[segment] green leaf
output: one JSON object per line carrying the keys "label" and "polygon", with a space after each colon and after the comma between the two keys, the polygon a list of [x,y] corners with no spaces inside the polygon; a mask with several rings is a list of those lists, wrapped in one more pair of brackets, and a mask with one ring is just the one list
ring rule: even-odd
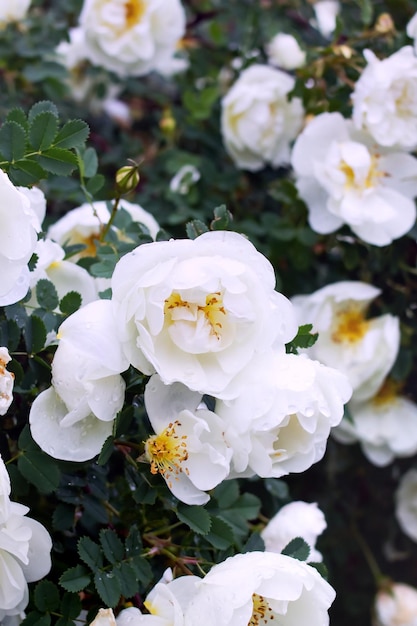
{"label": "green leaf", "polygon": [[59,116],[58,110],[55,104],[50,101],[44,100],[45,101],[40,101],[34,104],[30,110],[28,116],[29,123],[31,123],[34,118],[38,115],[43,112],[50,112],[54,114],[54,116],[58,118]]}
{"label": "green leaf", "polygon": [[14,162],[9,171],[9,175],[13,183],[17,185],[26,186],[31,185],[46,177],[47,175],[45,171],[36,161],[29,159],[21,159]]}
{"label": "green leaf", "polygon": [[227,480],[222,483],[215,488],[212,493],[213,497],[217,501],[219,508],[223,509],[227,509],[231,507],[232,504],[238,500],[240,494],[238,484],[236,480]]}
{"label": "green leaf", "polygon": [[70,593],[66,592],[63,596],[60,606],[60,611],[64,618],[71,620],[72,619],[76,619],[79,615],[81,611],[82,607],[81,601],[77,593]]}
{"label": "green leaf", "polygon": [[19,108],[12,108],[8,113],[5,121],[15,122],[20,125],[23,129],[27,130],[28,126],[28,122],[27,117],[23,109]]}
{"label": "green leaf", "polygon": [[59,299],[57,291],[54,284],[50,280],[46,279],[40,279],[36,285],[36,295],[39,306],[45,310],[52,311],[57,308],[59,303]]}
{"label": "green leaf", "polygon": [[108,461],[112,454],[114,449],[114,438],[111,434],[105,441],[100,452],[99,456],[97,461],[98,465],[105,465]]}
{"label": "green leaf", "polygon": [[56,135],[58,127],[58,122],[56,117],[52,112],[45,111],[33,118],[31,124],[29,131],[29,140],[34,150],[41,151],[45,150],[51,146]]}
{"label": "green leaf", "polygon": [[75,510],[73,506],[64,503],[60,503],[55,507],[52,517],[52,525],[55,530],[59,530],[61,531],[68,530],[74,527],[75,523]]}
{"label": "green leaf", "polygon": [[50,148],[38,156],[38,161],[42,168],[51,173],[61,175],[68,175],[77,167],[78,163],[76,156],[68,150],[60,148]]}
{"label": "green leaf", "polygon": [[59,304],[59,308],[61,312],[65,315],[70,315],[76,311],[81,307],[82,301],[82,297],[78,292],[74,291],[70,291],[60,300]]}
{"label": "green leaf", "polygon": [[89,126],[84,121],[77,119],[67,121],[58,133],[53,144],[57,147],[70,149],[78,147],[84,144],[88,137],[89,133]]}
{"label": "green leaf", "polygon": [[265,544],[260,534],[256,532],[251,534],[249,538],[244,545],[241,550],[242,554],[243,553],[254,551],[265,551]]}
{"label": "green leaf", "polygon": [[43,580],[36,585],[34,592],[34,602],[37,609],[41,612],[50,612],[58,609],[60,602],[60,598],[58,589],[51,581]]}
{"label": "green leaf", "polygon": [[61,576],[59,580],[59,584],[67,591],[76,593],[81,591],[85,589],[89,584],[91,580],[90,576],[86,569],[82,565],[78,564],[77,566],[70,568],[64,572]]}
{"label": "green leaf", "polygon": [[124,547],[122,542],[113,530],[109,529],[102,529],[100,532],[100,542],[105,556],[110,563],[114,564],[123,560],[124,554]]}
{"label": "green leaf", "polygon": [[133,568],[135,572],[137,579],[146,587],[152,580],[154,575],[150,565],[148,561],[144,558],[140,556],[135,556],[130,560],[130,564]]}
{"label": "green leaf", "polygon": [[214,220],[211,221],[210,228],[212,230],[224,230],[228,229],[233,218],[232,214],[228,210],[225,205],[221,205],[214,209]]}
{"label": "green leaf", "polygon": [[40,352],[44,348],[46,340],[47,334],[46,326],[45,325],[41,318],[35,315],[33,315],[27,318],[25,329],[25,340],[27,351],[30,353],[35,353]]}
{"label": "green leaf", "polygon": [[125,541],[125,549],[126,557],[140,556],[143,547],[141,537],[138,529],[136,525],[132,525],[130,529],[129,533]]}
{"label": "green leaf", "polygon": [[121,593],[121,587],[119,579],[113,571],[107,572],[99,570],[94,574],[94,583],[97,591],[105,606],[110,608],[114,608],[118,604]]}
{"label": "green leaf", "polygon": [[21,626],[50,626],[51,622],[51,618],[50,614],[42,615],[36,611],[31,611],[25,618],[21,623]]}
{"label": "green leaf", "polygon": [[20,455],[18,459],[18,468],[20,472],[29,482],[37,487],[39,491],[46,494],[54,491],[58,488],[60,476],[60,472],[55,460],[50,457],[41,451],[29,449],[25,451],[25,453]]}
{"label": "green leaf", "polygon": [[306,561],[310,553],[310,547],[304,539],[300,537],[296,537],[288,543],[285,547],[280,553],[291,557],[298,560],[302,561]]}
{"label": "green leaf", "polygon": [[125,598],[129,598],[135,595],[138,591],[138,582],[134,568],[130,564],[126,562],[120,562],[113,570],[113,571],[118,580],[120,585],[121,593]]}
{"label": "green leaf", "polygon": [[216,517],[212,517],[211,522],[211,528],[209,532],[205,535],[205,539],[210,543],[216,548],[220,550],[225,550],[234,543],[234,536],[233,531],[230,525],[223,520]]}
{"label": "green leaf", "polygon": [[196,239],[200,235],[210,230],[207,227],[202,221],[198,220],[194,220],[187,223],[186,226],[186,233],[189,239]]}
{"label": "green leaf", "polygon": [[328,579],[328,570],[325,564],[321,562],[310,562],[307,564],[317,570],[322,577],[323,578],[327,581]]}
{"label": "green leaf", "polygon": [[199,534],[205,535],[211,530],[211,518],[208,512],[202,506],[191,506],[180,503],[178,506],[176,513],[178,518],[184,523],[188,525],[193,531]]}
{"label": "green leaf", "polygon": [[0,322],[0,345],[8,347],[9,352],[12,352],[16,350],[20,340],[20,336],[21,332],[19,327],[14,320],[4,320]]}
{"label": "green leaf", "polygon": [[88,193],[89,193],[93,196],[95,196],[100,189],[104,186],[105,182],[105,177],[101,174],[96,174],[86,182],[86,189]]}
{"label": "green leaf", "polygon": [[308,348],[314,345],[318,337],[318,333],[311,333],[312,328],[312,324],[306,324],[300,326],[298,330],[297,334],[292,341],[286,344],[286,349],[287,353],[297,353],[299,348],[303,349]]}
{"label": "green leaf", "polygon": [[78,542],[77,547],[80,558],[94,571],[103,566],[103,561],[102,552],[100,546],[88,537],[81,537]]}
{"label": "green leaf", "polygon": [[26,137],[25,129],[16,122],[12,121],[9,121],[4,123],[0,129],[0,153],[8,161],[13,162],[23,158],[25,153]]}
{"label": "green leaf", "polygon": [[82,160],[82,170],[83,174],[86,178],[90,178],[97,173],[98,165],[98,159],[97,154],[94,148],[88,147],[85,151],[81,153],[78,151],[79,158]]}

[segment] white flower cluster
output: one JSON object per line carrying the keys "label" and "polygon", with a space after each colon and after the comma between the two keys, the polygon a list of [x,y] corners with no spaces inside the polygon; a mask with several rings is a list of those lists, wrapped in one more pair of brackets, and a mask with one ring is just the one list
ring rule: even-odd
{"label": "white flower cluster", "polygon": [[101,609],[91,626],[171,626],[194,626],[201,623],[201,616],[204,615],[204,626],[233,626],[243,624],[257,625],[275,622],[287,626],[297,623],[307,623],[313,626],[325,626],[329,624],[328,610],[334,599],[335,594],[333,588],[320,576],[316,570],[305,563],[283,555],[269,552],[251,552],[231,557],[215,566],[202,578],[194,576],[183,576],[172,580],[171,572],[166,572],[163,579],[151,590],[144,603],[150,614],[142,614],[138,608],[126,608],[115,618],[111,609]]}
{"label": "white flower cluster", "polygon": [[6,347],[0,347],[0,415],[5,415],[13,400],[14,374],[6,369],[7,364],[12,360]]}
{"label": "white flower cluster", "polygon": [[25,17],[31,3],[31,0],[9,0],[0,3],[0,29],[5,27],[9,23],[22,20]]}
{"label": "white flower cluster", "polygon": [[[86,304],[62,324],[58,334],[58,347],[52,363],[52,387],[42,392],[34,401],[30,413],[32,435],[41,448],[56,458],[79,461],[94,457],[112,431],[112,423],[124,402],[124,382],[121,374],[130,366],[151,377],[145,389],[145,405],[154,434],[145,443],[145,455],[152,473],[159,473],[176,496],[187,504],[204,504],[209,498],[207,492],[229,477],[244,476],[278,477],[293,472],[302,472],[323,457],[331,428],[341,421],[344,403],[350,399],[351,387],[344,375],[303,355],[286,354],[285,344],[292,340],[298,330],[295,310],[289,300],[275,290],[275,277],[271,264],[246,238],[235,233],[212,231],[191,240],[173,240],[144,244],[122,257],[115,267],[111,282],[112,298]],[[214,404],[209,407],[204,403],[204,395],[212,396]]]}
{"label": "white flower cluster", "polygon": [[30,509],[9,499],[11,490],[10,479],[4,463],[0,456],[0,577],[1,581],[0,592],[0,622],[7,625],[9,618],[21,615],[28,603],[29,597],[27,583],[39,580],[49,572],[51,565],[50,553],[52,546],[51,538],[45,528],[37,521],[26,516]]}

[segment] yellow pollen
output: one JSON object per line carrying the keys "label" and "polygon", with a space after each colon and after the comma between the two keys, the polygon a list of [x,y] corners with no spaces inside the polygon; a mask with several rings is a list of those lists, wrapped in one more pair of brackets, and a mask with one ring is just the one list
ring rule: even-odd
{"label": "yellow pollen", "polygon": [[345,176],[345,189],[348,190],[354,188],[361,191],[372,188],[377,184],[379,178],[386,176],[386,173],[378,169],[379,155],[371,155],[371,163],[366,177],[364,181],[360,183],[357,179],[353,169],[346,161],[342,160],[339,165],[339,169]]}
{"label": "yellow pollen", "polygon": [[197,314],[202,312],[211,328],[211,334],[215,335],[217,339],[220,339],[220,334],[222,327],[222,323],[226,315],[226,311],[223,305],[223,300],[220,292],[209,293],[206,297],[206,303],[204,306],[183,300],[179,293],[174,292],[165,300],[164,311],[164,315],[171,318],[170,320],[171,324],[175,321],[172,314],[175,308],[181,308],[187,309],[191,312]]}
{"label": "yellow pollen", "polygon": [[253,610],[251,618],[247,626],[260,626],[263,624],[269,624],[273,620],[275,620],[275,616],[271,608],[268,603],[263,596],[256,593],[252,594]]}
{"label": "yellow pollen", "polygon": [[331,337],[334,342],[339,343],[355,343],[363,338],[368,330],[369,322],[364,317],[362,311],[352,305],[351,307],[342,310],[337,314],[335,322],[335,329],[333,332]]}
{"label": "yellow pollen", "polygon": [[161,475],[172,474],[178,475],[182,472],[189,473],[180,466],[188,457],[186,442],[187,436],[185,435],[179,436],[176,432],[176,428],[182,425],[177,420],[167,426],[160,434],[149,437],[145,443],[145,452],[146,456],[150,462],[150,469],[152,474],[160,473]]}
{"label": "yellow pollen", "polygon": [[127,0],[125,3],[125,16],[127,28],[129,29],[131,28],[140,21],[144,14],[146,9],[145,2],[142,0]]}
{"label": "yellow pollen", "polygon": [[388,378],[384,382],[382,386],[372,400],[372,403],[377,406],[391,403],[398,395],[401,389],[402,385],[400,383]]}

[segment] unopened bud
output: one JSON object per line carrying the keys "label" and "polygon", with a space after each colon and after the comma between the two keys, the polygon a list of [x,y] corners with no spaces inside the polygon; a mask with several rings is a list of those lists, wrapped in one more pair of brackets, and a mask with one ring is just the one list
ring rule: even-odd
{"label": "unopened bud", "polygon": [[395,27],[394,22],[390,14],[386,13],[382,13],[378,18],[375,24],[375,31],[381,34],[387,34],[395,32]]}
{"label": "unopened bud", "polygon": [[128,193],[134,190],[139,183],[140,177],[137,164],[134,165],[124,166],[118,169],[116,173],[115,179],[116,183],[116,187],[119,192],[123,194]]}
{"label": "unopened bud", "polygon": [[333,47],[333,51],[336,55],[341,56],[342,56],[346,59],[350,59],[352,57],[353,53],[353,52],[352,48],[347,45],[343,44],[339,45],[337,45]]}
{"label": "unopened bud", "polygon": [[174,132],[176,128],[176,123],[175,119],[172,115],[171,111],[169,109],[164,111],[161,119],[159,123],[160,128],[163,133],[168,136],[171,136]]}

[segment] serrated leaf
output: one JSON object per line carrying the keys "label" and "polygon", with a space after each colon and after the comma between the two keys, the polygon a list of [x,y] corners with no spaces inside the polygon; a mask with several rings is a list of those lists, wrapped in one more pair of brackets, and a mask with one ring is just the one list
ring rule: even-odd
{"label": "serrated leaf", "polygon": [[125,549],[126,557],[140,556],[142,549],[142,542],[140,534],[138,529],[136,525],[133,525],[130,529],[129,533],[125,541]]}
{"label": "serrated leaf", "polygon": [[111,434],[105,441],[100,452],[97,462],[101,466],[106,464],[110,458],[113,452],[114,448],[114,438]]}
{"label": "serrated leaf", "polygon": [[261,503],[258,497],[253,494],[249,493],[244,493],[228,508],[228,512],[232,512],[241,518],[246,520],[255,519],[258,515]]}
{"label": "serrated leaf", "polygon": [[55,286],[50,280],[46,279],[40,279],[36,285],[36,295],[39,306],[44,309],[48,311],[52,311],[57,308],[59,303],[59,299],[57,291]]}
{"label": "serrated leaf", "polygon": [[134,556],[129,562],[133,568],[135,572],[137,579],[146,587],[151,581],[153,577],[153,572],[150,566],[149,562],[140,556]]}
{"label": "serrated leaf", "polygon": [[28,122],[27,117],[25,113],[21,108],[17,107],[10,110],[7,115],[5,121],[16,122],[26,130],[28,126]]}
{"label": "serrated leaf", "polygon": [[113,608],[117,605],[121,594],[121,588],[119,580],[113,571],[107,572],[99,570],[94,574],[94,584],[99,595],[106,607]]}
{"label": "serrated leaf", "polygon": [[322,577],[323,578],[327,581],[328,579],[328,570],[325,564],[321,562],[310,562],[307,564],[317,570]]}
{"label": "serrated leaf", "polygon": [[236,480],[229,480],[223,482],[214,489],[212,493],[213,497],[217,502],[220,509],[226,509],[230,507],[239,497],[240,493],[238,484]]}
{"label": "serrated leaf", "polygon": [[25,129],[19,124],[13,121],[6,121],[0,129],[0,153],[8,161],[13,162],[22,159],[25,153],[26,137]]}
{"label": "serrated leaf", "polygon": [[109,529],[102,529],[100,532],[100,542],[105,556],[110,563],[114,564],[123,560],[124,554],[124,547],[122,542],[113,530]]}
{"label": "serrated leaf", "polygon": [[65,315],[70,315],[76,311],[81,307],[82,301],[82,297],[78,292],[74,291],[70,291],[60,300],[59,304],[59,308],[61,312]]}
{"label": "serrated leaf", "polygon": [[180,503],[178,506],[176,513],[178,518],[184,523],[188,525],[193,531],[199,534],[205,535],[211,530],[211,518],[209,513],[201,506],[191,506]]}
{"label": "serrated leaf", "polygon": [[31,611],[25,618],[21,623],[21,626],[50,626],[51,622],[51,617],[49,614],[43,615],[36,611]]}
{"label": "serrated leaf", "polygon": [[58,109],[55,104],[47,100],[43,100],[45,101],[40,101],[34,104],[28,114],[28,119],[30,124],[34,118],[38,115],[43,112],[49,112],[53,113],[55,117],[59,117]]}
{"label": "serrated leaf", "polygon": [[264,541],[259,533],[255,532],[256,533],[251,534],[249,538],[244,545],[241,550],[242,553],[250,552],[255,551],[265,551],[265,545]]}
{"label": "serrated leaf", "polygon": [[78,565],[67,570],[62,574],[59,580],[59,584],[67,591],[76,593],[82,591],[90,584],[91,578],[84,566]]}
{"label": "serrated leaf", "polygon": [[90,131],[88,125],[83,121],[79,119],[75,119],[73,120],[69,120],[62,128],[55,137],[54,146],[68,149],[78,147],[84,144],[88,137]]}
{"label": "serrated leaf", "polygon": [[29,449],[24,453],[20,455],[18,459],[18,468],[20,472],[29,482],[37,487],[39,491],[46,494],[55,491],[59,485],[60,473],[56,461],[41,451]]}
{"label": "serrated leaf", "polygon": [[209,231],[206,225],[202,221],[198,220],[194,220],[187,223],[186,226],[186,233],[189,239],[196,239],[200,235],[204,233]]}
{"label": "serrated leaf", "polygon": [[29,141],[34,150],[41,151],[45,150],[51,146],[57,133],[58,123],[56,116],[52,112],[44,111],[32,119],[29,131]]}
{"label": "serrated leaf", "polygon": [[76,156],[68,150],[60,148],[53,148],[48,149],[38,156],[38,161],[42,168],[51,173],[61,175],[68,175],[77,167],[78,163]]}
{"label": "serrated leaf", "polygon": [[9,170],[9,176],[13,183],[17,185],[26,186],[31,185],[46,177],[47,175],[45,171],[36,161],[29,159],[20,159],[11,166]]}
{"label": "serrated leaf", "polygon": [[214,209],[214,218],[210,224],[210,230],[224,230],[228,228],[232,219],[232,214],[228,210],[225,205],[221,205]]}
{"label": "serrated leaf", "polygon": [[71,620],[72,619],[76,619],[79,615],[81,611],[82,607],[81,601],[77,593],[69,593],[67,592],[63,595],[60,606],[60,611],[64,618]]}
{"label": "serrated leaf", "polygon": [[224,550],[234,543],[234,536],[233,531],[230,525],[223,520],[216,517],[212,517],[211,522],[211,526],[210,530],[206,536],[205,534],[205,539],[210,543],[216,548],[220,550]]}
{"label": "serrated leaf", "polygon": [[306,561],[310,553],[310,547],[304,539],[300,537],[296,537],[288,543],[285,547],[280,553],[291,557],[298,560],[302,561]]}
{"label": "serrated leaf", "polygon": [[77,547],[80,558],[94,571],[103,566],[103,559],[101,550],[100,546],[88,537],[81,537],[78,542]]}
{"label": "serrated leaf", "polygon": [[58,590],[53,582],[46,580],[41,580],[36,586],[34,592],[34,602],[37,609],[41,612],[50,612],[58,609],[60,602],[60,598]]}
{"label": "serrated leaf", "polygon": [[32,316],[28,317],[25,326],[25,340],[27,351],[30,353],[36,353],[41,351],[45,345],[47,334],[46,326],[41,318],[33,314]]}
{"label": "serrated leaf", "polygon": [[126,598],[133,597],[138,591],[138,582],[134,568],[130,564],[126,562],[120,562],[113,570],[119,582],[121,590],[121,594]]}
{"label": "serrated leaf", "polygon": [[69,504],[59,503],[55,508],[53,512],[52,519],[52,525],[54,529],[62,531],[71,529],[75,524],[75,508]]}
{"label": "serrated leaf", "polygon": [[0,345],[7,347],[10,353],[16,350],[20,340],[20,336],[21,332],[19,327],[14,320],[4,320],[0,322]]}

